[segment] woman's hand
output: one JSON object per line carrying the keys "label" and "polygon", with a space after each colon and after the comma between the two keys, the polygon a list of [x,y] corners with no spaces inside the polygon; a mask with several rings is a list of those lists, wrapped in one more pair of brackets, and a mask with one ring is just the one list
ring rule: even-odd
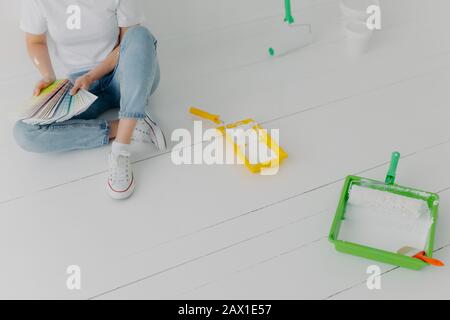
{"label": "woman's hand", "polygon": [[43,79],[38,82],[35,86],[34,92],[34,96],[39,96],[41,92],[55,82],[57,80],[54,78],[50,78],[48,79]]}
{"label": "woman's hand", "polygon": [[80,89],[89,90],[89,89],[91,85],[94,81],[92,77],[88,73],[78,78],[75,82],[74,86],[70,92],[71,95],[76,95]]}
{"label": "woman's hand", "polygon": [[56,77],[52,66],[49,54],[47,44],[47,34],[35,35],[26,33],[26,43],[29,54],[32,60],[42,76],[42,80],[39,81],[35,86],[33,94],[37,96],[41,94],[42,90],[46,88],[52,84],[56,81]]}

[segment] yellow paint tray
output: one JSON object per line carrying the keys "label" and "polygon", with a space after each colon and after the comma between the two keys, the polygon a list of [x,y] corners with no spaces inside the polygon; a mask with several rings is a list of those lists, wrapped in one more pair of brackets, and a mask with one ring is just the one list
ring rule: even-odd
{"label": "yellow paint tray", "polygon": [[[252,119],[248,119],[229,124],[225,124],[220,118],[220,116],[211,114],[191,106],[190,113],[203,119],[209,120],[220,126],[216,128],[226,139],[227,143],[231,144],[235,153],[251,172],[257,174],[259,173],[264,174],[266,170],[277,169],[283,161],[288,157],[288,154],[284,151],[270,134],[255,121]],[[253,145],[257,145],[257,148],[252,148]]]}

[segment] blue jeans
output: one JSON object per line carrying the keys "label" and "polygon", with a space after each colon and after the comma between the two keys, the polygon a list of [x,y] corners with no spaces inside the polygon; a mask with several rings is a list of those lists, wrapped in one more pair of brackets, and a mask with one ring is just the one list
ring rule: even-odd
{"label": "blue jeans", "polygon": [[[156,50],[156,40],[149,30],[139,25],[130,29],[125,35],[121,44],[119,62],[114,71],[93,83],[89,90],[98,97],[92,106],[82,114],[68,121],[43,126],[26,124],[21,121],[17,122],[13,131],[17,143],[26,151],[39,153],[60,152],[83,149],[90,149],[109,144],[109,137],[110,129],[109,124],[106,120],[98,119],[101,114],[110,109],[120,108],[119,119],[141,119],[145,117],[149,99],[159,85],[160,73]],[[88,71],[70,75],[70,79],[74,80]]]}

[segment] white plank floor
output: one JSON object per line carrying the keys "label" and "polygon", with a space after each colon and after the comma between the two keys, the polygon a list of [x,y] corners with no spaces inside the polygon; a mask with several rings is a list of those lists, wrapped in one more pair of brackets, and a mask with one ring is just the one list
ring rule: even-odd
{"label": "white plank floor", "polygon": [[[11,134],[16,109],[29,93],[36,75],[26,57],[21,33],[17,28],[18,5],[2,2],[0,35],[10,43],[0,50],[0,113],[0,143],[3,151],[0,163],[3,182],[0,186],[0,298],[121,299],[199,299],[220,298],[319,299],[450,298],[449,268],[413,272],[382,265],[382,291],[369,291],[366,286],[366,268],[374,262],[336,253],[326,239],[344,177],[356,173],[379,179],[383,178],[391,151],[398,150],[404,155],[399,172],[399,183],[441,193],[442,204],[436,243],[436,256],[450,262],[450,238],[446,232],[450,226],[450,173],[448,169],[450,158],[450,38],[445,30],[450,30],[447,13],[450,8],[448,0],[383,0],[383,30],[376,34],[370,53],[355,60],[345,56],[345,39],[340,27],[342,22],[338,0],[299,0],[295,8],[300,17],[314,25],[314,44],[286,57],[271,60],[264,57],[267,35],[272,36],[283,9],[273,0],[196,0],[172,2],[160,0],[146,3],[148,24],[159,38],[163,80],[152,102],[152,111],[168,134],[178,127],[192,130],[192,119],[187,113],[188,106],[197,105],[235,121],[250,116],[264,123],[266,128],[280,128],[281,143],[291,155],[277,176],[268,177],[254,176],[241,167],[223,166],[174,166],[169,153],[158,155],[152,148],[136,149],[134,155],[139,188],[130,200],[120,203],[109,200],[104,191],[107,148],[56,155],[34,155],[23,152],[14,144]],[[66,267],[78,264],[82,270],[82,291],[69,291],[66,287]]]}

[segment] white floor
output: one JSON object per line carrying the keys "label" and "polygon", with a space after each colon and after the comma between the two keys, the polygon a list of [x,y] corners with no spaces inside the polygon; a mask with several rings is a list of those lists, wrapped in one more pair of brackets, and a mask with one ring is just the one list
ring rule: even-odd
{"label": "white floor", "polygon": [[[14,111],[28,95],[36,78],[23,47],[23,37],[17,27],[18,5],[2,2],[0,8],[2,15],[0,34],[4,40],[0,54],[1,119],[0,124],[1,166],[0,203],[0,298],[133,299],[166,299],[266,298],[273,299],[450,298],[450,272],[448,268],[414,272],[383,265],[382,290],[368,291],[366,270],[373,262],[335,252],[327,238],[343,180],[348,173],[383,179],[391,151],[397,150],[403,153],[398,179],[400,184],[440,193],[442,200],[436,243],[436,256],[450,263],[450,173],[448,165],[450,161],[450,28],[448,0],[383,0],[383,29],[376,34],[370,54],[352,60],[345,55],[345,40],[340,28],[342,21],[337,0],[299,0],[296,6],[297,17],[314,24],[314,45],[282,58],[265,58],[264,38],[279,22],[283,10],[275,0],[226,1],[196,0],[172,2],[159,0],[147,5],[149,25],[159,39],[163,81],[152,102],[152,112],[168,133],[177,128],[192,129],[192,119],[186,112],[190,105],[202,107],[231,120],[253,117],[269,128],[280,128],[281,144],[291,155],[277,176],[268,177],[253,176],[240,166],[174,166],[169,153],[159,155],[150,148],[136,149],[135,156],[138,185],[134,198],[122,203],[111,201],[104,193],[107,148],[59,155],[34,155],[23,152],[15,145],[11,135]],[[82,291],[69,291],[66,286],[66,267],[77,264],[82,269]]]}

